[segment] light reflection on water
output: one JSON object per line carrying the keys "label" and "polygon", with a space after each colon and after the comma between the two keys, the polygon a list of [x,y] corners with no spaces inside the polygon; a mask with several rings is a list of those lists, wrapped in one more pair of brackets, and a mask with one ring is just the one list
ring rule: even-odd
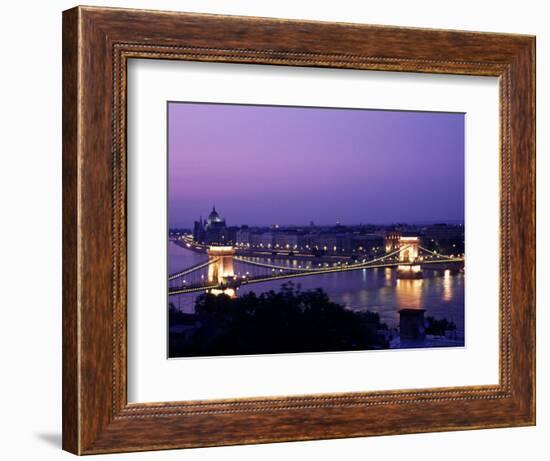
{"label": "light reflection on water", "polygon": [[424,279],[398,279],[395,281],[396,299],[398,304],[403,307],[418,308],[422,308],[422,300]]}
{"label": "light reflection on water", "polygon": [[[339,303],[356,310],[368,310],[378,312],[383,322],[387,323],[389,327],[396,327],[399,321],[398,310],[407,307],[426,309],[426,316],[432,316],[436,318],[445,318],[455,323],[459,331],[464,331],[464,273],[453,274],[449,271],[425,271],[423,279],[407,280],[403,279],[397,280],[395,270],[387,268],[379,268],[317,275],[241,286],[238,291],[238,296],[252,291],[258,293],[273,290],[279,290],[282,284],[291,280],[303,290],[323,288],[334,302]],[[172,273],[207,260],[207,255],[188,251],[170,242],[168,272]],[[192,312],[197,293],[169,297],[171,302],[179,309],[185,312]],[[303,266],[311,263],[302,261],[277,259],[276,265]],[[253,272],[249,265],[245,269],[235,262],[235,271],[245,270]],[[269,259],[258,258],[258,260],[269,261]]]}

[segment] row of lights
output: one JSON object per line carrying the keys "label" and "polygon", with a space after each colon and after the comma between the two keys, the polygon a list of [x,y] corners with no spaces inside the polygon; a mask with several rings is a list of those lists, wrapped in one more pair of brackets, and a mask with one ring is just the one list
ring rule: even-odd
{"label": "row of lights", "polygon": [[[262,242],[258,245],[251,245],[250,243],[238,242],[237,241],[236,246],[240,247],[255,248],[266,248],[270,249],[273,248],[277,249],[282,248],[291,249],[290,243],[283,246],[276,244],[275,245],[269,244],[264,245]],[[307,245],[304,247],[300,247],[296,244],[292,245],[292,249],[297,249],[301,250],[308,249],[315,249],[317,250],[322,249],[327,252],[328,246],[319,247],[318,245],[313,246]],[[360,251],[364,251],[366,250],[362,245],[357,249]],[[378,251],[381,247],[372,247],[372,251]],[[334,252],[338,251],[338,247],[333,245],[333,250]],[[341,248],[342,253],[343,252],[347,251],[343,248]],[[350,251],[355,252],[356,250],[355,248]]]}

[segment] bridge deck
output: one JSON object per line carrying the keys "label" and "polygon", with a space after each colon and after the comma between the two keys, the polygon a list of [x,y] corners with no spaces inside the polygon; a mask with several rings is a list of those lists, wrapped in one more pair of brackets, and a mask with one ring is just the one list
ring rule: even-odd
{"label": "bridge deck", "polygon": [[[388,268],[406,265],[417,265],[418,263],[404,263],[396,261],[389,263],[387,262],[375,264],[370,263],[361,263],[350,265],[340,265],[336,267],[332,267],[309,270],[285,268],[286,272],[267,276],[263,275],[253,276],[235,280],[235,286],[239,286],[285,279],[303,277],[316,275],[360,270],[378,268]],[[209,282],[190,285],[177,288],[173,288],[169,290],[169,295],[174,295],[197,292],[212,289],[234,288],[231,284],[225,285]],[[443,260],[425,260],[419,263],[421,266],[427,265],[444,264],[455,264],[464,262],[463,257]]]}

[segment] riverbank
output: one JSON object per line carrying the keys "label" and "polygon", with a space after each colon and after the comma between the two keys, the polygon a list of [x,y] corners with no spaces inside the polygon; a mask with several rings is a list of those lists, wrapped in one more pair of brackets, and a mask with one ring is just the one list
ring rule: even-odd
{"label": "riverbank", "polygon": [[[383,256],[383,254],[369,254],[359,255],[353,254],[331,255],[318,255],[302,253],[296,253],[289,251],[280,250],[276,251],[268,250],[249,249],[237,248],[236,251],[237,256],[277,259],[286,260],[291,259],[300,261],[325,262],[352,261],[366,259],[371,259],[377,257]],[[206,249],[197,247],[185,241],[176,239],[171,239],[170,241],[179,246],[187,250],[202,254],[206,254]]]}

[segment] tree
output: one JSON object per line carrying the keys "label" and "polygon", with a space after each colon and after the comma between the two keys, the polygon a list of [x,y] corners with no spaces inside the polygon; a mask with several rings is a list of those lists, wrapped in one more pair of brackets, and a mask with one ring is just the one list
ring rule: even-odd
{"label": "tree", "polygon": [[[359,350],[388,348],[387,340],[380,330],[387,330],[387,326],[381,322],[378,313],[352,311],[339,304],[332,302],[322,289],[302,291],[292,283],[286,283],[279,292],[271,291],[258,295],[253,292],[237,298],[221,295],[204,294],[197,298],[195,308],[195,328],[193,332],[170,334],[170,357],[194,356],[237,355],[337,351]],[[172,311],[170,311],[170,324],[172,325]]]}

